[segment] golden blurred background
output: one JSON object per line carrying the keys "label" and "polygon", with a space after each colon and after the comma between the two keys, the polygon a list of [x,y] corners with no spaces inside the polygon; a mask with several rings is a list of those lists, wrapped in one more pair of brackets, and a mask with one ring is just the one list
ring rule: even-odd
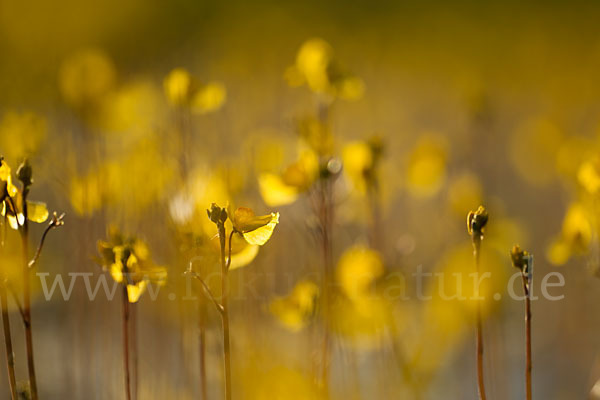
{"label": "golden blurred background", "polygon": [[[508,252],[516,242],[535,255],[534,294],[546,273],[561,272],[566,286],[551,290],[565,299],[533,301],[533,397],[549,399],[588,398],[600,374],[600,313],[593,310],[600,300],[599,262],[600,126],[600,4],[589,2],[484,2],[242,1],[142,0],[86,2],[70,0],[20,2],[0,0],[0,151],[14,172],[26,156],[35,174],[32,196],[65,216],[65,226],[50,234],[35,272],[49,273],[48,283],[58,274],[92,273],[92,286],[101,275],[116,277],[109,264],[104,272],[96,244],[115,228],[135,238],[137,257],[165,269],[168,275],[155,301],[146,290],[135,305],[135,393],[139,399],[202,399],[199,337],[204,334],[207,398],[223,398],[221,322],[198,283],[182,275],[190,265],[220,294],[217,230],[204,211],[214,204],[250,207],[259,215],[281,213],[272,237],[263,247],[238,238],[232,241],[230,302],[233,399],[476,399],[473,301],[444,300],[430,278],[423,289],[432,299],[419,301],[413,275],[417,270],[457,277],[473,271],[472,248],[465,226],[466,213],[485,203],[490,219],[482,246],[482,267],[493,274],[483,289],[486,384],[491,399],[524,398],[523,303],[507,297],[508,280],[514,272]],[[33,327],[39,394],[43,399],[112,399],[124,396],[120,301],[108,301],[102,291],[90,302],[81,276],[67,302],[57,293],[46,301],[40,279],[33,274]],[[22,285],[18,241],[8,231],[0,271],[18,290]],[[24,343],[17,304],[9,302],[19,382],[28,380]],[[5,362],[0,365],[0,399],[10,399]],[[473,292],[468,284],[459,290],[448,277],[444,293]],[[30,243],[34,249],[44,227],[32,224]],[[322,332],[328,332],[328,363],[322,354]],[[334,288],[324,292],[323,280]]]}

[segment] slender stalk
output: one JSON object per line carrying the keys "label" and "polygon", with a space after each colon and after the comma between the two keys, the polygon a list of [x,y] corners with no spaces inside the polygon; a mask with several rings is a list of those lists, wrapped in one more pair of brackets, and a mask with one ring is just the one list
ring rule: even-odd
{"label": "slender stalk", "polygon": [[206,326],[205,328],[206,318],[205,314],[206,312],[205,305],[202,300],[199,305],[199,334],[200,370],[201,380],[200,384],[201,394],[201,400],[207,400],[207,385],[206,362]]}
{"label": "slender stalk", "polygon": [[25,331],[26,348],[29,379],[32,400],[38,400],[38,394],[34,359],[33,340],[31,316],[31,302],[29,274],[29,250],[27,216],[26,211],[27,207],[24,205],[24,215],[25,221],[21,229],[22,246],[23,256],[23,316],[24,316],[23,320]]}
{"label": "slender stalk", "polygon": [[531,310],[529,288],[527,275],[522,274],[523,285],[525,296],[525,314],[526,336],[526,368],[525,372],[526,388],[526,400],[532,400],[532,377],[531,379],[532,371],[531,342]]}
{"label": "slender stalk", "polygon": [[329,392],[330,365],[331,353],[331,344],[330,331],[327,320],[330,315],[331,298],[330,287],[332,271],[331,225],[332,220],[330,198],[331,197],[330,190],[331,188],[329,179],[321,180],[319,214],[321,226],[321,241],[323,261],[323,280],[322,284],[323,290],[324,327],[322,349],[322,366],[321,383],[326,396]]}
{"label": "slender stalk", "polygon": [[8,301],[6,287],[0,283],[0,299],[2,314],[3,329],[6,354],[7,368],[9,383],[11,394],[11,400],[18,400],[16,387],[15,366],[14,354],[13,350],[9,316],[8,311]]}
{"label": "slender stalk", "polygon": [[133,355],[132,376],[133,377],[132,394],[133,399],[138,399],[138,368],[139,364],[138,357],[138,350],[137,327],[138,320],[137,313],[137,308],[135,304],[130,304],[131,314],[131,328],[132,350]]}
{"label": "slender stalk", "polygon": [[125,391],[127,400],[131,400],[130,374],[129,361],[129,331],[128,327],[129,323],[129,303],[127,289],[127,285],[123,283],[122,300],[122,317],[123,351],[124,373]]}
{"label": "slender stalk", "polygon": [[[486,400],[486,395],[484,382],[483,361],[484,348],[483,343],[482,325],[481,306],[480,302],[477,300],[476,315],[476,355],[477,371],[478,393],[480,400]],[[481,237],[477,234],[473,234],[474,257],[476,273],[479,274],[480,268],[480,251]],[[478,293],[475,294],[479,297]]]}
{"label": "slender stalk", "polygon": [[227,262],[226,259],[225,253],[226,243],[226,234],[224,225],[220,224],[218,227],[221,251],[221,260],[222,274],[221,278],[222,290],[222,297],[221,302],[222,310],[221,315],[222,319],[223,335],[224,372],[225,374],[225,400],[231,400],[231,370],[230,347],[229,312],[228,305],[228,293],[229,289],[228,274],[228,268],[231,258],[231,240],[234,232],[232,232],[230,236],[229,257]]}

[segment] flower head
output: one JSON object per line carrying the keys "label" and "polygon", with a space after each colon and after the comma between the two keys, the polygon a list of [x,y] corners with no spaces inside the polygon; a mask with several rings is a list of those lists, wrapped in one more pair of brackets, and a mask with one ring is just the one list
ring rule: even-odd
{"label": "flower head", "polygon": [[109,232],[109,237],[107,241],[98,241],[98,251],[100,255],[99,262],[105,270],[109,271],[110,275],[116,282],[125,284],[127,287],[128,298],[129,302],[136,303],[145,290],[149,282],[153,282],[161,285],[165,283],[167,275],[166,268],[155,266],[149,258],[149,250],[144,242],[134,237],[127,237],[121,234],[116,228],[112,227]]}
{"label": "flower head", "polygon": [[47,207],[45,203],[27,200],[26,198],[29,188],[33,181],[31,167],[27,161],[24,161],[19,168],[17,174],[23,185],[23,189],[17,188],[12,182],[11,170],[7,163],[2,159],[0,159],[0,184],[2,188],[2,193],[0,196],[0,214],[7,219],[11,228],[16,230],[25,224],[25,214],[28,220],[38,223],[42,223],[46,221],[49,215]]}
{"label": "flower head", "polygon": [[246,242],[252,245],[263,245],[270,239],[275,227],[279,222],[279,213],[273,213],[261,216],[256,216],[253,210],[244,207],[240,207],[233,212],[230,217],[235,231],[242,235]]}
{"label": "flower head", "polygon": [[531,255],[526,251],[521,249],[519,245],[515,245],[512,249],[510,254],[513,266],[521,271],[526,274],[529,272]]}

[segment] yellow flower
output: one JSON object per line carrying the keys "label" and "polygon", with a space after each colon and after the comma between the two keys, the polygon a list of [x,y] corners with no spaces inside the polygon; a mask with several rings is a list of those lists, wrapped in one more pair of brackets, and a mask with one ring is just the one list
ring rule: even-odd
{"label": "yellow flower", "polygon": [[317,306],[317,302],[319,294],[319,288],[314,282],[306,280],[299,281],[291,292],[287,296],[274,299],[270,304],[269,308],[271,313],[278,319],[281,324],[293,332],[297,332],[307,325],[314,314]]}
{"label": "yellow flower", "polygon": [[115,68],[111,60],[103,51],[96,49],[86,49],[72,55],[64,61],[60,68],[59,75],[59,87],[62,95],[69,104],[76,107],[80,107],[95,103],[110,91],[114,86],[116,74]]}
{"label": "yellow flower", "polygon": [[362,246],[356,246],[347,250],[342,256],[337,266],[336,275],[343,291],[351,300],[359,300],[367,294],[373,282],[384,274],[384,266],[380,255],[375,251]]}
{"label": "yellow flower", "polygon": [[264,173],[260,174],[258,178],[260,192],[263,199],[268,206],[278,206],[293,203],[298,197],[300,193],[308,190],[317,178],[318,174],[319,164],[317,155],[312,151],[308,150],[302,152],[298,160],[287,167],[282,174]]}
{"label": "yellow flower", "polygon": [[201,114],[209,113],[216,111],[222,107],[226,100],[226,89],[221,83],[211,82],[201,87],[197,92],[196,92],[191,100],[191,107],[192,111]]}
{"label": "yellow flower", "polygon": [[222,107],[226,99],[226,89],[221,83],[215,82],[210,82],[206,84],[201,84],[186,70],[182,68],[175,68],[168,74],[163,83],[164,91],[168,101],[173,105],[179,107],[188,106],[192,112],[203,114],[215,111]]}
{"label": "yellow flower", "polygon": [[150,282],[162,285],[166,282],[167,274],[165,267],[155,266],[149,259],[149,251],[145,243],[138,239],[131,237],[124,237],[115,227],[110,228],[108,241],[98,241],[98,251],[100,255],[99,262],[105,270],[108,270],[112,278],[118,283],[125,284],[127,288],[128,298],[129,302],[136,303],[144,292]]}
{"label": "yellow flower", "polygon": [[572,203],[569,207],[563,221],[561,234],[548,247],[546,254],[548,261],[555,265],[561,265],[567,262],[571,256],[585,253],[589,249],[593,234],[593,225],[591,216],[585,207],[580,203]]}
{"label": "yellow flower", "polygon": [[312,38],[303,43],[298,52],[296,57],[295,64],[287,69],[285,73],[285,78],[292,87],[300,86],[305,83],[313,92],[321,94],[326,94],[332,97],[338,97],[347,100],[355,100],[361,98],[364,91],[364,84],[361,79],[347,72],[334,57],[332,48],[327,42],[319,38]]}
{"label": "yellow flower", "polygon": [[[0,209],[0,214],[7,219],[11,228],[17,230],[25,223],[25,211],[23,205],[23,196],[21,190],[16,187],[12,182],[11,169],[4,160],[0,160],[0,185],[2,185],[2,191]],[[27,200],[25,204],[27,208],[27,219],[37,223],[42,223],[46,221],[49,215],[47,207],[45,203]]]}
{"label": "yellow flower", "polygon": [[248,243],[252,245],[264,245],[270,238],[275,228],[279,221],[279,213],[273,213],[261,216],[256,216],[252,209],[241,207],[236,209],[232,214],[230,210],[229,217],[232,222],[235,231],[241,234]]}
{"label": "yellow flower", "polygon": [[191,96],[192,90],[192,78],[189,72],[182,68],[175,68],[168,74],[163,83],[165,94],[168,100],[172,105],[179,106],[187,104]]}
{"label": "yellow flower", "polygon": [[585,162],[581,165],[577,173],[577,179],[579,183],[585,190],[591,194],[596,194],[600,188],[600,167],[598,159],[593,159]]}
{"label": "yellow flower", "polygon": [[15,197],[17,193],[18,189],[12,182],[12,176],[11,169],[6,162],[2,159],[0,159],[0,179],[1,191],[0,198],[3,200],[6,196]]}

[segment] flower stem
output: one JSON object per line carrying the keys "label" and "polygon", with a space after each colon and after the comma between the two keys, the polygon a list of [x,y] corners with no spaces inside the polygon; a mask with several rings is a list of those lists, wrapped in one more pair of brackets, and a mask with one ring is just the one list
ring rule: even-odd
{"label": "flower stem", "polygon": [[[486,400],[486,395],[484,382],[483,363],[483,358],[484,350],[483,343],[482,326],[481,305],[479,301],[477,301],[476,314],[476,355],[477,371],[478,393],[480,400]],[[472,239],[473,237],[474,256],[476,273],[479,274],[480,268],[480,250],[481,238],[479,234],[473,234]],[[480,293],[476,293],[478,298]]]}
{"label": "flower stem", "polygon": [[332,254],[331,231],[332,218],[331,195],[331,187],[329,178],[321,181],[320,194],[320,205],[319,214],[321,226],[321,232],[323,264],[323,280],[322,284],[323,290],[323,311],[324,309],[323,321],[324,327],[322,349],[322,367],[321,382],[325,395],[328,395],[329,391],[330,361],[331,355],[331,343],[329,324],[327,320],[330,316],[331,297],[330,288],[332,269]]}
{"label": "flower stem", "polygon": [[7,369],[12,400],[17,400],[16,380],[15,375],[15,365],[11,334],[10,327],[10,323],[8,311],[8,301],[6,287],[0,283],[0,300],[2,312],[2,317],[7,363]]}
{"label": "flower stem", "polygon": [[231,400],[231,370],[230,347],[229,312],[228,305],[228,293],[229,289],[228,274],[228,269],[231,259],[231,240],[234,232],[232,230],[229,240],[229,257],[227,262],[226,259],[225,253],[226,241],[226,234],[224,225],[222,224],[218,226],[221,251],[221,260],[222,274],[221,278],[222,290],[222,297],[221,302],[222,310],[221,315],[222,319],[223,335],[224,366],[225,380],[225,400]]}
{"label": "flower stem", "polygon": [[531,310],[529,288],[527,275],[522,274],[523,285],[525,296],[525,314],[526,336],[526,369],[525,373],[526,385],[526,400],[532,400],[532,384],[531,380],[532,370],[531,343]]}
{"label": "flower stem", "polygon": [[207,400],[207,386],[206,363],[206,330],[205,325],[206,321],[206,317],[205,315],[206,311],[204,302],[201,301],[199,305],[199,331],[200,329],[199,338],[200,356],[201,392],[201,396],[202,400]]}
{"label": "flower stem", "polygon": [[22,246],[23,256],[23,321],[25,330],[25,334],[27,357],[29,380],[32,400],[38,400],[38,395],[35,368],[34,359],[33,341],[31,317],[31,303],[29,274],[29,251],[27,218],[26,211],[27,207],[25,205],[24,210],[24,217],[25,221],[21,229]]}
{"label": "flower stem", "polygon": [[129,323],[129,303],[127,289],[127,285],[123,283],[122,300],[122,311],[123,349],[124,375],[125,385],[126,399],[131,400],[130,376],[129,359],[129,331],[128,327]]}

